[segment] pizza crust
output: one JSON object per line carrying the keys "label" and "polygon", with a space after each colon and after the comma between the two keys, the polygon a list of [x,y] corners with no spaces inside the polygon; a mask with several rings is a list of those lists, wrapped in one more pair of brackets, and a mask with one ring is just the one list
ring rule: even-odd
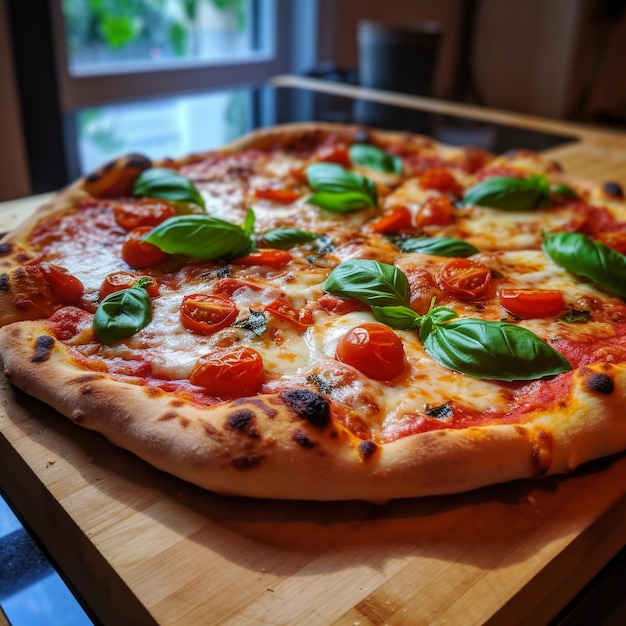
{"label": "pizza crust", "polygon": [[531,414],[524,425],[488,425],[459,430],[446,429],[416,434],[385,444],[360,440],[334,419],[332,406],[324,397],[304,389],[239,399],[203,409],[153,388],[113,379],[107,374],[84,369],[74,359],[70,348],[53,338],[44,322],[28,321],[0,329],[0,352],[4,360],[5,373],[13,384],[56,409],[78,425],[101,433],[113,444],[129,450],[156,467],[199,486],[222,494],[283,499],[337,500],[354,499],[383,503],[390,499],[460,492],[496,483],[570,471],[583,462],[626,449],[626,420],[623,415],[626,385],[626,372],[623,367],[600,364],[574,371],[572,390],[565,404]]}

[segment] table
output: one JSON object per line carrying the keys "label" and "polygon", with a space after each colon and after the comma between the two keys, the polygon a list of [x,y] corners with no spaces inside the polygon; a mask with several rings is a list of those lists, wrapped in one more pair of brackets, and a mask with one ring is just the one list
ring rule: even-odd
{"label": "table", "polygon": [[[626,543],[626,455],[590,462],[569,477],[511,483],[447,497],[394,501],[384,506],[358,502],[325,503],[264,501],[222,497],[199,489],[152,468],[130,454],[109,445],[96,433],[82,430],[1,380],[0,385],[0,487],[29,524],[98,619],[105,624],[275,624],[533,624],[548,623]],[[274,80],[274,85],[377,102],[566,136],[569,141],[546,151],[574,175],[626,183],[626,135],[513,114],[288,76]],[[0,230],[10,229],[46,197],[0,204]]]}

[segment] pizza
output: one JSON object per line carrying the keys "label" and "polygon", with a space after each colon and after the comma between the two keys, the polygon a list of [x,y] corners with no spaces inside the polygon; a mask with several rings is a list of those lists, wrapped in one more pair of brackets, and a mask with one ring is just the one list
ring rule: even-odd
{"label": "pizza", "polygon": [[126,155],[73,183],[0,242],[0,355],[9,381],[81,426],[101,433],[109,442],[182,479],[220,494],[283,499],[387,501],[391,499],[455,493],[505,481],[568,473],[582,463],[626,450],[626,203],[619,183],[576,180],[543,155],[522,149],[497,156],[475,148],[447,146],[420,135],[355,126],[318,123],[285,125],[259,130],[217,151],[155,162],[142,155]]}

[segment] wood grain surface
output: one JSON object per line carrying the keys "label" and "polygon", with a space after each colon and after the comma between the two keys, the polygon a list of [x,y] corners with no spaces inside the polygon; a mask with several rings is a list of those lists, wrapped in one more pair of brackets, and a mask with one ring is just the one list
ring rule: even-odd
{"label": "wood grain surface", "polygon": [[[510,483],[452,496],[395,501],[382,506],[358,502],[323,503],[274,501],[224,497],[209,493],[150,467],[132,455],[109,444],[102,436],[79,428],[2,380],[0,384],[0,486],[41,540],[98,619],[105,624],[231,625],[336,624],[359,626],[389,624],[540,624],[548,622],[626,542],[626,455],[591,462],[568,477]],[[591,136],[549,152],[574,175],[626,183],[626,138],[594,132]],[[33,209],[38,201],[0,205],[0,229],[9,229]]]}

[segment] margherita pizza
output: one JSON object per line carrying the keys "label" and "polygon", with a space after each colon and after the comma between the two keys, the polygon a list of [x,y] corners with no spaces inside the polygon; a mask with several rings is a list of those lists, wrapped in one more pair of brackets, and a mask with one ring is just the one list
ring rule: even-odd
{"label": "margherita pizza", "polygon": [[480,150],[446,146],[424,137],[360,127],[318,124],[281,126],[258,131],[218,151],[157,163],[137,154],[115,161],[73,184],[0,243],[0,352],[8,380],[80,425],[96,431],[159,468],[214,492],[257,497],[324,500],[355,499],[383,502],[395,498],[452,493],[510,480],[568,472],[585,461],[626,450],[626,201],[618,183],[596,185],[569,178],[557,164],[526,150],[495,157]]}

